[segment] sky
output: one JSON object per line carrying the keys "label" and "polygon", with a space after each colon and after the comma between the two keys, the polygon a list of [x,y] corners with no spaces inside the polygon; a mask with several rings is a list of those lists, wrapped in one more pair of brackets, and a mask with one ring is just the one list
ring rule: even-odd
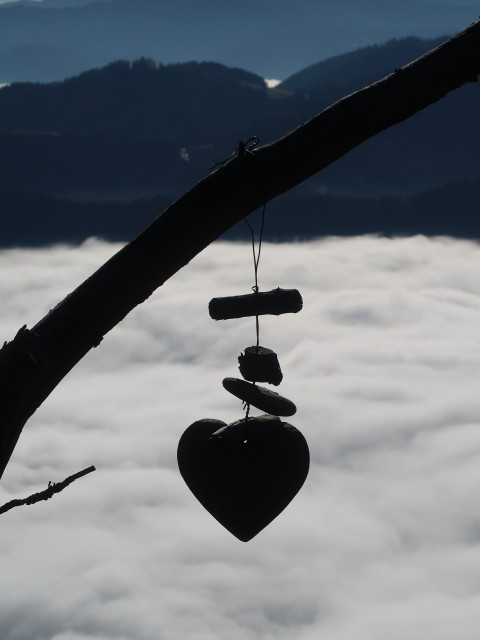
{"label": "sky", "polygon": [[[284,512],[248,544],[238,541],[204,510],[186,487],[176,467],[176,446],[183,431],[198,418],[213,418],[231,422],[243,416],[241,403],[222,389],[222,378],[237,375],[237,354],[255,342],[254,319],[213,322],[206,311],[211,297],[249,293],[254,280],[250,245],[215,242],[125,319],[65,379],[29,422],[0,483],[0,503],[26,496],[93,464],[98,468],[47,502],[16,508],[1,516],[0,637],[4,640],[328,640],[477,640],[480,623],[480,516],[477,511],[480,476],[480,246],[472,242],[421,237],[389,239],[366,236],[346,239],[331,238],[300,244],[263,245],[259,273],[259,289],[298,288],[305,303],[301,313],[260,318],[260,344],[276,351],[285,377],[278,391],[295,402],[299,411],[288,421],[302,431],[309,444],[312,464],[305,485]],[[8,341],[25,322],[30,327],[121,246],[92,239],[78,247],[60,246],[41,249],[15,249],[0,251],[1,334]],[[274,208],[266,223],[274,225]]]}
{"label": "sky", "polygon": [[[2,82],[35,81],[48,82],[61,80],[120,59],[132,60],[143,56],[165,64],[207,60],[251,71],[264,78],[285,79],[303,68],[329,58],[396,38],[414,36],[428,39],[441,37],[461,31],[477,18],[478,0],[361,0],[353,3],[349,0],[303,0],[299,3],[262,1],[252,2],[197,3],[185,0],[184,5],[166,0],[154,0],[146,3],[120,2],[109,10],[54,11],[42,16],[15,12],[6,14],[1,37],[0,64]],[[44,0],[36,6],[55,7],[72,7],[84,0]]]}
{"label": "sky", "polygon": [[[477,0],[445,0],[445,4],[454,5],[461,5],[465,6],[474,5],[477,3]],[[23,0],[0,0],[0,4],[15,3]],[[77,4],[87,4],[88,1],[94,1],[92,0],[78,0]],[[439,0],[420,0],[426,3],[432,2],[436,2]],[[36,2],[43,2],[43,0],[30,0]],[[65,4],[69,3],[67,1]]]}

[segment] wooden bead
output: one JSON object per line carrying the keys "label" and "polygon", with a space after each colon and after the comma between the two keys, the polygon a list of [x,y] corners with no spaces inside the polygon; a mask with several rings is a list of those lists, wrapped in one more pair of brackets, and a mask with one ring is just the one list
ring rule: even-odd
{"label": "wooden bead", "polygon": [[244,379],[253,382],[267,382],[275,385],[279,385],[283,378],[278,359],[277,354],[272,350],[262,347],[251,346],[246,348],[244,352],[238,358],[240,372]]}
{"label": "wooden bead", "polygon": [[209,311],[211,318],[217,320],[265,315],[279,315],[287,313],[297,313],[303,308],[303,300],[298,290],[294,289],[284,289],[278,288],[267,292],[260,292],[244,295],[213,298],[209,304]]}
{"label": "wooden bead", "polygon": [[223,384],[224,388],[247,404],[251,405],[269,414],[276,416],[293,416],[296,412],[296,407],[294,403],[277,393],[263,387],[235,378],[228,377],[223,380]]}

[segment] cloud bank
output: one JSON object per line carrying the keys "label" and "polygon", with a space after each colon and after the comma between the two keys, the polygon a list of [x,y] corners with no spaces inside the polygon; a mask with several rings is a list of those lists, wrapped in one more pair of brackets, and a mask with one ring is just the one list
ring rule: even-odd
{"label": "cloud bank", "polygon": [[[305,301],[302,313],[260,319],[261,344],[277,351],[285,378],[278,391],[294,401],[299,411],[289,421],[302,431],[309,443],[313,465],[304,487],[287,509],[249,544],[238,542],[194,500],[176,468],[176,443],[186,427],[199,418],[215,418],[230,422],[243,416],[241,403],[222,389],[222,377],[237,375],[237,356],[255,341],[254,319],[213,322],[206,305],[213,296],[249,293],[254,281],[250,246],[220,243],[211,246],[131,314],[83,360],[29,421],[0,485],[0,503],[38,491],[93,463],[98,469],[46,503],[15,509],[1,517],[0,636],[3,640],[225,640],[318,640],[405,640],[476,640],[480,623],[480,516],[476,507],[480,484],[480,249],[475,243],[438,238],[389,239],[361,237],[299,244],[263,245],[259,276],[261,289],[298,287]],[[0,251],[1,339],[11,339],[22,324],[32,325],[120,247],[91,239],[79,247]]]}

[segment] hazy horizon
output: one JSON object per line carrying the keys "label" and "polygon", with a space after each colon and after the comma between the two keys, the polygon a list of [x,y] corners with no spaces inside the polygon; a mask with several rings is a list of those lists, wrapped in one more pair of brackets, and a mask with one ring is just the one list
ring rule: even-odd
{"label": "hazy horizon", "polygon": [[[478,17],[473,4],[455,1],[401,0],[384,3],[380,0],[363,0],[352,5],[349,0],[327,1],[321,4],[308,0],[293,5],[264,0],[251,7],[233,2],[206,6],[204,12],[190,0],[183,5],[167,0],[138,4],[138,12],[135,3],[106,3],[117,6],[101,7],[97,3],[62,0],[45,0],[33,11],[8,11],[1,34],[0,60],[3,76],[0,81],[56,81],[119,59],[135,59],[143,56],[165,64],[195,60],[218,62],[231,67],[239,67],[267,78],[283,79],[307,66],[337,55],[397,38],[412,36],[428,39],[451,35],[465,28]],[[0,1],[2,8],[8,4]]]}

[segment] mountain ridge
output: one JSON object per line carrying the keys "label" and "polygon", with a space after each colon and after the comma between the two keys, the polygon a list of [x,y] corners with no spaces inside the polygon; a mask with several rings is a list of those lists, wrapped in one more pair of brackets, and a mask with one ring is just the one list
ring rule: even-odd
{"label": "mountain ridge", "polygon": [[[329,85],[350,86],[356,85],[360,87],[370,83],[379,78],[388,75],[394,69],[405,65],[446,41],[449,37],[445,35],[434,39],[423,39],[413,36],[392,39],[386,42],[372,45],[334,56],[309,66],[291,75],[278,85],[278,90],[317,90]],[[379,46],[384,51],[384,55],[378,55]]]}
{"label": "mountain ridge", "polygon": [[[240,141],[259,134],[262,145],[274,140],[357,87],[363,66],[369,74],[387,62],[400,67],[398,41],[391,41],[368,52],[380,58],[377,65],[365,64],[364,51],[359,50],[357,63],[348,56],[337,69],[335,86],[321,80],[314,84],[310,73],[308,90],[269,89],[260,75],[216,63],[196,62],[159,65],[152,60],[118,61],[57,83],[16,83],[0,90],[0,212],[4,237],[17,244],[28,226],[30,236],[53,241],[78,239],[92,234],[105,235],[109,224],[117,224],[114,231],[127,240],[139,220],[147,221],[208,173],[208,169],[231,154]],[[453,228],[444,211],[435,227],[435,215],[457,201],[463,210],[458,223],[462,237],[479,237],[473,212],[477,206],[480,187],[477,141],[480,136],[478,85],[467,85],[408,120],[372,138],[273,203],[283,209],[276,227],[280,238],[297,236],[293,225],[302,222],[305,234],[339,233],[348,235],[362,228],[371,233],[443,232]],[[430,48],[432,43],[407,38],[403,45],[415,52],[419,46]],[[336,219],[319,227],[314,221],[319,210]],[[382,211],[389,210],[393,221],[381,228]],[[123,216],[121,224],[115,220],[114,210]],[[288,216],[295,209],[295,222]]]}
{"label": "mountain ridge", "polygon": [[[58,1],[47,6],[19,5],[14,4],[0,5],[0,82],[60,80],[71,74],[120,59],[132,59],[145,56],[164,63],[209,60],[249,69],[264,77],[285,78],[299,69],[319,60],[396,37],[411,35],[427,38],[452,33],[465,27],[477,17],[474,7],[451,6],[440,2],[365,0],[360,4],[351,0],[327,0],[321,4],[314,0],[301,0],[293,6],[289,1],[259,0],[240,4],[234,0],[220,2],[189,0],[103,0],[58,6]],[[65,64],[53,65],[51,60],[43,65],[30,63],[22,56],[16,58],[15,47],[34,46],[40,56],[43,48],[70,50],[74,59],[69,72]]]}
{"label": "mountain ridge", "polygon": [[[371,64],[343,64],[343,71],[337,71],[337,85],[311,86],[308,91],[289,91],[281,88],[267,89],[264,80],[256,74],[214,63],[195,62],[160,65],[143,57],[132,63],[124,60],[85,72],[61,82],[47,83],[16,83],[0,90],[0,160],[4,167],[0,177],[0,187],[15,186],[38,190],[42,185],[46,193],[74,198],[83,197],[81,190],[102,200],[115,183],[114,167],[121,185],[132,183],[132,193],[165,192],[166,184],[173,185],[168,193],[181,193],[219,158],[226,157],[240,140],[259,135],[263,144],[273,141],[345,95],[358,89],[358,76],[369,72]],[[395,127],[368,141],[304,184],[303,190],[352,195],[406,195],[465,179],[473,179],[478,168],[475,137],[480,135],[478,87],[468,85]],[[383,65],[386,59],[395,67],[404,61],[394,56],[406,53],[396,40],[371,49]],[[46,174],[46,164],[32,162],[43,153],[52,163]],[[67,167],[72,165],[71,157],[82,159],[78,168],[67,175]],[[160,171],[171,177],[159,181],[155,176]],[[419,46],[417,41],[405,39],[406,46]],[[101,157],[106,166],[94,170]],[[357,51],[358,59],[363,60],[365,49]],[[421,44],[429,49],[432,41]],[[26,176],[22,167],[30,166]],[[462,154],[457,154],[460,139]],[[101,178],[112,174],[108,181]]]}

